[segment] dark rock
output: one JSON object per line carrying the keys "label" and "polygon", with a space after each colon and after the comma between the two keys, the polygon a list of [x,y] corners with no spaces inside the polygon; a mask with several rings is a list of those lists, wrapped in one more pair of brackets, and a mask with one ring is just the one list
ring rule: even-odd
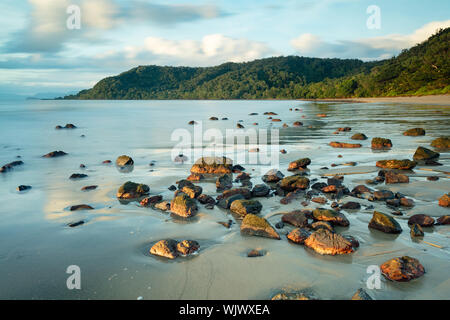
{"label": "dark rock", "polygon": [[93,210],[94,208],[90,206],[85,204],[80,204],[82,205],[75,205],[70,207],[70,211],[89,210]]}
{"label": "dark rock", "polygon": [[413,159],[416,161],[422,161],[435,159],[439,157],[441,155],[438,153],[423,147],[419,146],[413,156]]}
{"label": "dark rock", "polygon": [[346,217],[343,214],[330,209],[318,208],[313,211],[313,212],[312,216],[314,220],[319,221],[326,221],[331,223],[334,225],[346,227],[350,224]]}
{"label": "dark rock", "polygon": [[116,165],[120,167],[128,166],[132,166],[134,163],[133,159],[130,157],[126,155],[121,155],[123,156],[119,156],[116,160]]}
{"label": "dark rock", "polygon": [[299,244],[304,244],[304,242],[311,234],[308,230],[301,228],[297,228],[293,230],[287,235],[287,237],[288,239],[293,242]]}
{"label": "dark rock", "polygon": [[417,224],[421,226],[422,227],[430,227],[434,225],[435,221],[435,219],[430,216],[423,214],[416,214],[412,216],[411,216],[408,221],[408,225],[412,225]]}
{"label": "dark rock", "polygon": [[334,148],[360,148],[363,146],[360,144],[356,144],[340,142],[332,141],[334,142],[330,142],[329,145]]}
{"label": "dark rock", "polygon": [[450,224],[450,215],[444,215],[446,216],[442,216],[437,219],[436,224],[439,225],[446,225]]}
{"label": "dark rock", "polygon": [[180,194],[176,196],[175,196],[171,203],[170,209],[172,213],[178,216],[185,218],[189,218],[193,216],[194,216],[198,209],[195,200],[191,198],[187,195],[183,193]]}
{"label": "dark rock", "polygon": [[231,211],[242,216],[244,216],[250,213],[254,214],[258,214],[262,210],[262,206],[261,203],[255,200],[235,200],[237,201],[233,201],[230,207]]}
{"label": "dark rock", "polygon": [[284,224],[281,220],[280,222],[276,223],[275,226],[277,229],[283,229],[285,225]]}
{"label": "dark rock", "polygon": [[200,247],[199,243],[197,241],[191,240],[184,240],[177,243],[176,249],[179,254],[183,256],[189,255],[194,253],[198,251]]}
{"label": "dark rock", "polygon": [[95,185],[91,185],[89,186],[85,186],[81,188],[81,191],[87,191],[94,190],[99,186]]}
{"label": "dark rock", "polygon": [[332,232],[334,232],[334,228],[333,227],[329,222],[323,221],[317,221],[313,223],[309,226],[314,230],[317,230],[323,228],[328,230]]}
{"label": "dark rock", "polygon": [[189,125],[193,125],[197,124],[197,122],[193,120],[192,120],[188,122]]}
{"label": "dark rock", "polygon": [[254,250],[252,250],[247,253],[247,257],[261,257],[265,255],[265,252],[262,250],[252,249]]}
{"label": "dark rock", "polygon": [[304,242],[305,245],[320,254],[334,255],[339,254],[348,254],[354,252],[351,242],[342,236],[338,234],[332,232],[326,229],[320,228],[320,229],[311,234]]}
{"label": "dark rock", "polygon": [[316,182],[318,183],[315,183],[310,187],[315,190],[320,190],[327,186],[327,184],[322,182]]}
{"label": "dark rock", "polygon": [[193,185],[193,186],[186,185],[180,190],[184,193],[193,199],[199,197],[197,196],[201,195],[203,190],[202,187]]}
{"label": "dark rock", "polygon": [[352,194],[359,195],[365,193],[371,193],[372,191],[372,190],[364,185],[358,185],[352,190]]}
{"label": "dark rock", "polygon": [[191,173],[187,178],[186,180],[191,181],[199,181],[204,179],[204,176],[201,174]]}
{"label": "dark rock", "polygon": [[377,229],[378,230],[387,233],[397,234],[402,232],[402,228],[401,227],[395,219],[383,213],[376,211],[375,210],[372,218],[369,224],[369,228]]}
{"label": "dark rock", "polygon": [[284,175],[279,171],[275,169],[270,169],[264,176],[263,174],[262,180],[267,183],[276,182],[278,182],[284,178]]}
{"label": "dark rock", "polygon": [[404,282],[421,277],[425,272],[424,268],[417,259],[407,256],[402,257],[394,258],[383,263],[380,267],[382,274],[388,279],[394,281]]}
{"label": "dark rock", "polygon": [[220,120],[218,118],[213,116],[214,117],[210,117],[209,120],[211,120],[215,121]]}
{"label": "dark rock", "polygon": [[150,192],[150,188],[148,186],[144,184],[140,184],[129,181],[128,181],[122,185],[118,190],[117,194],[117,198],[122,199],[136,199],[141,197],[149,193]]}
{"label": "dark rock", "polygon": [[17,187],[16,190],[20,192],[24,191],[29,190],[33,187],[25,185],[21,185]]}
{"label": "dark rock", "polygon": [[327,203],[327,199],[324,197],[315,197],[311,199],[311,201],[316,203],[323,204]]}
{"label": "dark rock", "polygon": [[347,210],[359,210],[361,207],[360,203],[356,202],[349,201],[339,207],[342,209]]}
{"label": "dark rock", "polygon": [[416,224],[415,224],[411,226],[411,228],[410,233],[411,237],[423,237],[424,235],[424,233],[420,225]]}
{"label": "dark rock", "polygon": [[251,192],[253,197],[264,197],[268,196],[270,192],[270,188],[267,185],[263,184],[257,184],[259,185],[255,185]]}
{"label": "dark rock", "polygon": [[144,198],[140,203],[141,206],[146,207],[150,207],[161,201],[162,201],[163,197],[160,195],[155,195],[157,196],[148,197]]}
{"label": "dark rock", "polygon": [[404,197],[402,198],[400,198],[400,205],[406,207],[410,208],[414,206],[414,201],[411,199]]}
{"label": "dark rock", "polygon": [[280,236],[279,235],[266,219],[257,216],[253,214],[247,214],[244,218],[241,225],[241,233],[245,235],[265,237],[280,240]]}
{"label": "dark rock", "polygon": [[246,128],[242,125],[243,124],[237,123],[236,127],[239,129],[241,129]]}
{"label": "dark rock", "polygon": [[405,160],[385,160],[377,161],[375,166],[388,169],[390,169],[411,170],[415,167],[417,163],[413,161],[407,159],[403,159]]}
{"label": "dark rock", "polygon": [[374,200],[379,201],[384,201],[388,200],[393,199],[395,198],[394,193],[389,190],[381,190],[373,192],[373,196]]}
{"label": "dark rock", "polygon": [[242,166],[238,164],[233,166],[232,167],[232,172],[235,173],[239,173],[246,170],[245,169],[243,166]]}
{"label": "dark rock", "polygon": [[82,225],[86,222],[82,220],[78,221],[67,224],[67,226],[72,228],[75,227]]}
{"label": "dark rock", "polygon": [[201,204],[215,204],[215,202],[216,202],[214,198],[210,196],[205,194],[202,194],[198,196],[197,199]]}
{"label": "dark rock", "polygon": [[68,154],[62,151],[55,151],[48,153],[41,157],[48,158],[53,158],[58,157],[65,156]]}
{"label": "dark rock", "polygon": [[174,185],[170,185],[172,186],[168,187],[168,190],[173,191],[177,190],[177,187]]}
{"label": "dark rock", "polygon": [[400,199],[388,199],[390,200],[386,200],[386,204],[393,207],[399,207],[400,205]]}
{"label": "dark rock", "polygon": [[397,173],[391,171],[387,171],[385,174],[385,180],[386,184],[406,183],[409,183],[409,177],[403,174]]}
{"label": "dark rock", "polygon": [[308,219],[304,212],[300,210],[296,210],[285,214],[281,217],[282,222],[292,225],[295,227],[306,227],[308,224]]}
{"label": "dark rock", "polygon": [[68,178],[73,180],[78,179],[82,179],[87,177],[89,176],[85,174],[75,173],[73,174]]}
{"label": "dark rock", "polygon": [[304,196],[304,190],[298,189],[291,192],[288,192],[285,197],[280,200],[280,203],[285,205],[288,204],[294,200],[298,199],[300,197]]}
{"label": "dark rock", "polygon": [[24,164],[23,161],[14,161],[5,165],[0,168],[0,173],[3,173],[12,170],[14,167],[19,166]]}
{"label": "dark rock", "polygon": [[230,208],[232,203],[237,200],[242,200],[247,199],[241,194],[235,194],[223,199],[220,199],[218,203],[216,204],[220,207],[225,209],[229,209]]}
{"label": "dark rock", "polygon": [[303,123],[299,121],[297,121],[293,123],[293,126],[296,127],[303,126]]}
{"label": "dark rock", "polygon": [[229,229],[233,223],[233,221],[231,220],[226,221],[228,222],[222,222],[224,221],[217,222],[220,224]]}

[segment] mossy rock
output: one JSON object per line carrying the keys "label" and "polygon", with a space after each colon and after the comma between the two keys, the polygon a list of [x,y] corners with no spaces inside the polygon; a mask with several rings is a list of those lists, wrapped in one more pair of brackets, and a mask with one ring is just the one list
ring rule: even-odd
{"label": "mossy rock", "polygon": [[122,185],[118,190],[117,195],[118,198],[125,199],[129,199],[138,198],[147,194],[151,191],[148,185],[135,183],[130,181],[128,181]]}
{"label": "mossy rock", "polygon": [[305,169],[311,162],[310,158],[304,158],[300,159],[293,161],[289,164],[288,171],[292,171],[300,169]]}
{"label": "mossy rock", "polygon": [[188,218],[194,216],[198,209],[195,200],[191,198],[187,195],[183,193],[180,193],[182,194],[178,194],[171,202],[171,206],[170,209],[172,213],[176,215],[184,218]]}
{"label": "mossy rock", "polygon": [[426,133],[424,129],[422,128],[413,128],[408,130],[403,133],[404,136],[425,136]]}
{"label": "mossy rock", "polygon": [[318,253],[324,255],[324,254],[329,255],[348,254],[354,252],[352,244],[349,240],[339,234],[331,232],[327,229],[321,228],[320,229],[311,234],[305,241],[304,244]]}
{"label": "mossy rock", "polygon": [[418,164],[414,161],[413,161],[406,159],[402,159],[404,160],[381,160],[376,162],[376,166],[382,168],[387,169],[391,169],[410,170],[412,169]]}
{"label": "mossy rock", "polygon": [[255,200],[236,200],[231,203],[230,210],[235,213],[240,214],[238,215],[244,216],[250,213],[254,214],[258,214],[262,210],[262,206],[260,202]]}
{"label": "mossy rock", "polygon": [[387,233],[397,234],[402,232],[402,229],[398,222],[393,218],[383,213],[376,211],[375,210],[372,218],[369,224],[369,228],[377,229],[378,230]]}
{"label": "mossy rock", "polygon": [[333,225],[344,226],[344,227],[349,226],[349,222],[347,218],[343,214],[330,209],[318,208],[313,211],[312,216],[313,214],[313,219],[317,221],[322,221],[331,222]]}
{"label": "mossy rock", "polygon": [[392,144],[393,146],[391,139],[376,137],[372,139],[371,144],[372,149],[387,149],[392,148]]}
{"label": "mossy rock", "polygon": [[298,189],[306,189],[310,186],[309,185],[310,182],[308,178],[298,175],[293,175],[295,176],[289,176],[282,179],[279,183],[280,188],[286,191],[294,191]]}
{"label": "mossy rock", "polygon": [[413,156],[413,159],[416,161],[422,161],[434,159],[438,158],[440,155],[440,154],[429,149],[419,146]]}
{"label": "mossy rock", "polygon": [[441,137],[436,139],[431,142],[431,146],[437,149],[442,150],[449,150],[450,148],[450,137]]}
{"label": "mossy rock", "polygon": [[257,236],[270,238],[280,240],[280,236],[279,235],[266,219],[257,216],[253,214],[247,214],[243,220],[240,229],[242,234],[252,236]]}
{"label": "mossy rock", "polygon": [[208,174],[222,174],[231,173],[233,164],[231,159],[224,157],[202,157],[195,162],[191,169],[191,173]]}

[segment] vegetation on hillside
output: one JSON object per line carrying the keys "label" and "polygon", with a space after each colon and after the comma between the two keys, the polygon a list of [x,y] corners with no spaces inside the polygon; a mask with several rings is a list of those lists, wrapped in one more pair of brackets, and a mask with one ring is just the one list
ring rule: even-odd
{"label": "vegetation on hillside", "polygon": [[426,41],[390,59],[376,62],[364,62],[353,59],[326,59],[299,57],[295,56],[267,58],[244,63],[226,63],[218,66],[202,68],[157,66],[139,66],[117,76],[106,78],[100,81],[91,89],[81,91],[77,94],[64,97],[66,99],[285,99],[366,97],[412,95],[445,94],[450,92],[450,61],[449,57],[450,27],[437,32]]}

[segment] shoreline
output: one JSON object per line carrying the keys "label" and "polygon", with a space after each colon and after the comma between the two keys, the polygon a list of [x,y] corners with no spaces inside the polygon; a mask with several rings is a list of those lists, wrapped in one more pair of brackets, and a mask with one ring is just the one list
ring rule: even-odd
{"label": "shoreline", "polygon": [[358,98],[341,98],[319,99],[297,99],[300,101],[331,102],[350,103],[388,103],[411,104],[425,104],[446,106],[450,106],[450,95],[428,95],[426,96],[411,96],[389,97],[380,97]]}

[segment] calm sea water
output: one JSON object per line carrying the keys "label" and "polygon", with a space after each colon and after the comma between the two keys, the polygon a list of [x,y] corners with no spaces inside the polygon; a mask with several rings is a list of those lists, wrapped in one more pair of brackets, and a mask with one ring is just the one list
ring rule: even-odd
{"label": "calm sea water", "polygon": [[[448,299],[450,295],[450,275],[446,271],[450,267],[449,226],[442,226],[426,229],[425,240],[444,248],[410,240],[407,216],[418,213],[426,213],[436,217],[450,213],[448,209],[437,206],[437,198],[450,190],[448,175],[417,169],[408,185],[380,186],[375,187],[400,191],[415,200],[416,206],[398,219],[404,231],[397,237],[372,231],[366,228],[374,209],[346,214],[352,226],[337,231],[355,236],[361,243],[360,249],[350,256],[321,256],[287,242],[285,237],[280,241],[240,235],[238,223],[228,230],[216,222],[232,218],[227,212],[218,208],[206,211],[201,205],[198,215],[189,223],[181,223],[158,211],[139,207],[137,203],[120,204],[115,197],[118,186],[129,180],[149,184],[152,194],[161,194],[167,201],[173,197],[167,187],[189,174],[190,164],[174,163],[170,155],[177,142],[170,139],[175,129],[184,129],[192,133],[195,128],[186,124],[191,120],[202,121],[203,131],[216,128],[225,134],[226,129],[234,129],[239,119],[246,128],[279,129],[279,148],[287,149],[287,154],[279,154],[279,166],[286,175],[289,162],[301,157],[311,157],[311,178],[321,178],[321,167],[353,161],[359,164],[355,167],[338,166],[334,171],[344,170],[369,173],[346,176],[344,182],[350,188],[376,176],[375,162],[382,159],[411,158],[418,145],[427,147],[434,138],[450,134],[450,108],[442,106],[375,104],[332,104],[289,101],[0,101],[0,166],[20,158],[25,164],[7,173],[0,174],[0,299],[152,299],[267,299],[282,289],[299,289],[310,287],[323,299],[348,299],[359,287],[364,287],[369,274],[365,271],[369,265],[378,265],[395,256],[410,255],[419,259],[428,271],[424,277],[409,283],[392,283],[383,280],[381,289],[368,291],[376,299]],[[148,251],[152,243],[165,238],[198,240],[201,246],[199,254],[193,257],[168,261],[150,256]],[[274,224],[281,218],[277,213],[302,208],[300,199],[284,207],[276,197],[261,200],[263,207],[262,215]],[[363,131],[369,138],[360,149],[333,149],[327,145],[331,141],[349,142],[351,134]],[[123,153],[132,156],[136,164],[131,173],[119,173],[113,165],[101,164],[105,160],[114,160]],[[66,268],[75,264],[81,268],[81,290],[68,290]],[[376,135],[393,140],[394,148],[387,152],[372,152],[369,140]],[[253,177],[253,184],[261,183],[260,173],[268,168],[259,164],[243,164]],[[402,132],[413,127],[424,127],[427,133],[425,137],[403,137]],[[55,150],[64,150],[69,156],[46,160],[40,156]],[[255,248],[267,250],[267,256],[247,259],[246,252]],[[84,203],[91,205],[96,210],[69,212],[68,207]],[[205,194],[217,195],[214,184],[201,182]],[[78,128],[74,130],[54,130],[55,126],[73,122]],[[77,181],[68,180],[71,173],[87,173],[89,178]],[[262,114],[272,110],[282,122],[271,122]],[[385,205],[361,200],[363,204],[374,205],[377,210],[392,212]],[[440,161],[447,169],[450,164],[450,154],[442,152]],[[15,189],[21,184],[33,186],[30,191],[19,194]],[[97,184],[99,189],[89,192],[79,191],[82,186]],[[345,126],[353,128],[350,133],[332,134],[336,129]],[[66,224],[83,219],[86,224],[70,229]],[[430,174],[443,177],[436,183],[425,180]],[[208,121],[210,116],[226,117],[230,120]],[[304,126],[296,128],[292,127],[293,121],[302,121]],[[327,118],[317,118],[317,113],[327,113]],[[80,164],[85,164],[87,169],[79,169]],[[282,128],[283,123],[289,124],[290,128]],[[310,209],[319,206],[312,202]],[[260,115],[248,116],[252,111]]]}

